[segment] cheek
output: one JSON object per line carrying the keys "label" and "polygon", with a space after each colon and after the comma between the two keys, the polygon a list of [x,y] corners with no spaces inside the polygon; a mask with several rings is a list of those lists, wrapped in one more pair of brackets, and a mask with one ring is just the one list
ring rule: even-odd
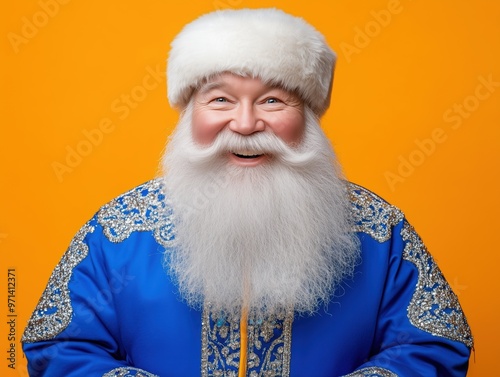
{"label": "cheek", "polygon": [[276,126],[274,130],[273,130],[275,134],[288,144],[298,144],[302,139],[304,133],[305,127],[305,119],[301,113],[296,113],[292,114],[288,114],[287,116],[283,117],[276,122]]}
{"label": "cheek", "polygon": [[215,139],[217,135],[223,128],[224,124],[218,116],[201,111],[194,111],[192,119],[192,132],[193,140],[197,143],[203,145],[207,145],[212,143]]}

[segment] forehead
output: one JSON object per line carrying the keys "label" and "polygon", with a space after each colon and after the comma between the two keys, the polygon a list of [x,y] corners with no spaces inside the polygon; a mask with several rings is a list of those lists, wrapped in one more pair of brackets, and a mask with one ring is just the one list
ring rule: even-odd
{"label": "forehead", "polygon": [[243,90],[247,89],[272,90],[274,89],[283,91],[292,94],[294,94],[278,85],[264,82],[264,81],[257,77],[252,77],[234,74],[229,72],[226,72],[209,77],[201,82],[197,89],[197,91],[202,94],[215,89],[230,89]]}

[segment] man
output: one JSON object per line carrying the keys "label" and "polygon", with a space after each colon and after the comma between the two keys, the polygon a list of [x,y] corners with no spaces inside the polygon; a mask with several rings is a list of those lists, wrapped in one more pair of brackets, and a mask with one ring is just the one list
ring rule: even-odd
{"label": "man", "polygon": [[52,276],[22,338],[31,376],[314,376],[465,376],[473,338],[457,299],[422,242],[401,211],[365,189],[343,180],[332,150],[317,121],[328,108],[335,56],[320,33],[301,19],[273,9],[216,11],[189,23],[173,41],[168,63],[168,93],[170,103],[181,110],[181,118],[164,157],[165,177],[145,183],[107,204],[78,232]]}

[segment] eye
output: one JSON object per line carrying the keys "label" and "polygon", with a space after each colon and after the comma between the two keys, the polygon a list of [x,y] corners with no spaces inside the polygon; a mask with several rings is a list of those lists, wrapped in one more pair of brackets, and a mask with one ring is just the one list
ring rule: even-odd
{"label": "eye", "polygon": [[227,99],[223,97],[218,97],[213,100],[215,102],[222,103],[227,102]]}
{"label": "eye", "polygon": [[278,103],[280,102],[277,98],[273,97],[269,97],[271,98],[267,98],[265,102],[268,103],[272,104],[273,103]]}

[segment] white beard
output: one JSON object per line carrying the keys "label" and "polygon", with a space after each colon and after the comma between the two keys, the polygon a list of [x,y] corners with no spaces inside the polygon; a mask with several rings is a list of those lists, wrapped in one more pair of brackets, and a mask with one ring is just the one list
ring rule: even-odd
{"label": "white beard", "polygon": [[[304,139],[297,148],[289,147],[273,134],[261,132],[246,137],[228,131],[222,133],[210,147],[200,147],[193,142],[191,131],[192,106],[188,105],[168,146],[164,159],[166,189],[174,214],[176,245],[166,253],[166,263],[184,299],[192,306],[198,308],[208,304],[215,310],[237,316],[245,306],[253,315],[267,315],[291,308],[301,314],[312,314],[321,305],[329,302],[335,289],[341,281],[352,273],[359,255],[359,241],[352,231],[349,198],[335,163],[335,156],[312,111],[306,108],[306,130]],[[244,150],[270,154],[272,158],[261,166],[247,168],[229,164],[227,155],[230,150]]]}

